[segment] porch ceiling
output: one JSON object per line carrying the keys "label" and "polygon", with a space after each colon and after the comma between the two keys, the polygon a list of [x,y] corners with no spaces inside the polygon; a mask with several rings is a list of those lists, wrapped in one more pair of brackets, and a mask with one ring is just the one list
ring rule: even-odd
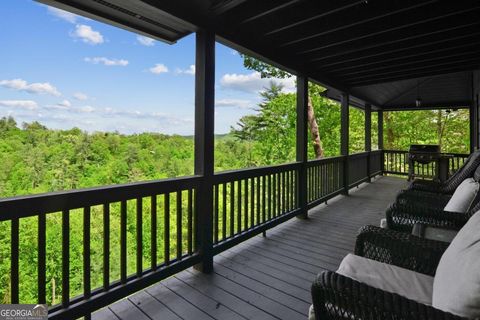
{"label": "porch ceiling", "polygon": [[401,107],[411,108],[418,93],[413,89],[419,84],[424,109],[434,106],[462,106],[471,102],[471,84],[465,85],[471,75],[470,71],[480,67],[480,1],[400,0],[385,1],[381,0],[261,0],[134,0],[130,1],[114,0],[41,0],[47,3],[89,13],[128,27],[173,42],[200,27],[211,28],[218,36],[218,40],[240,50],[294,73],[301,72],[330,89],[327,95],[337,100],[339,90],[351,93],[353,105],[361,106],[366,102],[373,104],[374,108],[395,109]]}

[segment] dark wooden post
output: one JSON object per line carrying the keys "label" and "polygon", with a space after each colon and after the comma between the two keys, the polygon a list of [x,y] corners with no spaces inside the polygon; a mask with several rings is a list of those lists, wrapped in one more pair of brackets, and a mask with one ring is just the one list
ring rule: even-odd
{"label": "dark wooden post", "polygon": [[378,149],[381,150],[381,165],[380,167],[383,175],[384,167],[384,163],[385,163],[384,159],[384,155],[383,148],[384,150],[383,135],[383,111],[379,110],[378,113]]}
{"label": "dark wooden post", "polygon": [[200,29],[196,34],[196,62],[195,85],[195,159],[194,174],[202,176],[202,181],[199,188],[196,192],[195,200],[197,216],[196,220],[198,233],[196,236],[196,241],[197,247],[202,258],[202,262],[194,267],[197,269],[206,273],[212,272],[213,268],[213,216],[213,189],[214,159],[214,96],[215,91],[214,86],[215,64],[215,34],[211,31]]}
{"label": "dark wooden post", "polygon": [[367,181],[371,183],[371,176],[370,178],[371,170],[370,156],[371,152],[371,105],[369,104],[365,104],[365,151],[368,152],[367,159]]}
{"label": "dark wooden post", "polygon": [[308,78],[302,75],[297,76],[297,103],[296,110],[297,114],[296,127],[296,160],[301,163],[298,176],[298,180],[297,197],[301,211],[298,217],[304,219],[308,218],[307,199],[307,170],[308,152],[307,143],[308,131],[307,127],[308,115]]}
{"label": "dark wooden post", "polygon": [[349,184],[349,176],[348,172],[349,164],[349,96],[347,93],[343,93],[341,97],[341,155],[344,156],[343,169],[343,193],[348,196]]}
{"label": "dark wooden post", "polygon": [[477,109],[475,98],[471,105],[469,110],[470,122],[470,152],[474,152],[474,151],[478,145],[478,107]]}

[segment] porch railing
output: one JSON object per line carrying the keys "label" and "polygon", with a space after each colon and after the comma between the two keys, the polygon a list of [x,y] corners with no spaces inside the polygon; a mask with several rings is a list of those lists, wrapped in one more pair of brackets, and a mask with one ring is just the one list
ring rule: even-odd
{"label": "porch railing", "polygon": [[[31,217],[37,220],[37,303],[46,303],[46,286],[47,282],[46,261],[47,221],[50,226],[59,224],[61,232],[56,235],[60,238],[58,251],[49,254],[48,259],[53,260],[61,266],[61,303],[53,306],[49,310],[49,317],[54,318],[67,318],[72,319],[91,312],[189,267],[199,262],[201,257],[197,254],[194,238],[198,224],[195,213],[194,199],[197,195],[200,177],[188,177],[150,182],[119,185],[4,199],[0,201],[0,221],[10,221],[11,226],[10,289],[11,303],[19,303],[19,262],[20,257],[19,242],[19,232],[21,223]],[[71,247],[71,238],[74,232],[82,235],[82,294],[72,297],[70,276],[73,266],[70,265]],[[92,276],[91,237],[102,237],[102,262],[103,284],[95,288],[91,288]],[[127,249],[133,247],[128,244],[127,223],[130,221],[134,221],[135,229],[134,234],[135,268],[129,268]],[[114,262],[119,268],[119,276],[112,277],[111,254],[113,250],[119,250],[119,261]],[[114,248],[110,246],[112,228],[119,231],[119,247]],[[102,224],[102,234],[91,234],[92,224]],[[119,216],[119,225],[113,225],[111,218],[113,214]],[[145,224],[149,225],[148,232],[150,237],[145,241]],[[80,226],[71,224],[72,219],[82,222]],[[163,247],[162,251],[158,250],[159,246]]]}
{"label": "porch railing", "polygon": [[[36,219],[36,248],[37,290],[36,303],[47,303],[47,282],[52,277],[51,270],[47,272],[47,259],[55,261],[61,270],[56,277],[60,277],[61,301],[49,308],[49,317],[54,318],[76,318],[84,315],[88,318],[91,312],[96,310],[196,264],[207,258],[199,250],[203,225],[195,203],[206,192],[213,192],[212,233],[212,254],[217,254],[245,240],[287,220],[373,177],[384,172],[401,174],[405,172],[403,151],[375,151],[310,161],[305,164],[299,162],[276,166],[239,170],[214,174],[211,189],[203,190],[202,176],[196,176],[148,182],[135,183],[4,199],[0,200],[0,224],[10,227],[10,273],[10,303],[20,303],[21,277],[19,266],[22,257],[20,248],[22,223],[27,219]],[[464,155],[459,155],[452,160],[451,168],[458,168],[464,161]],[[47,241],[58,241],[58,252],[47,252]],[[93,253],[91,243],[93,238],[102,240],[101,249]],[[82,266],[72,266],[70,257],[76,254],[81,256]],[[82,283],[73,288],[71,276],[74,271]],[[81,248],[71,248],[73,236],[81,239]],[[307,194],[306,208],[301,208],[300,193]],[[58,231],[53,240],[48,229],[53,226]],[[300,181],[302,170],[306,170],[306,181]],[[345,167],[348,171],[348,181],[344,180]],[[111,240],[114,236],[119,238],[116,243]],[[92,273],[99,268],[100,274]]]}
{"label": "porch railing", "polygon": [[[384,168],[383,172],[386,174],[401,175],[408,175],[409,171],[408,151],[400,150],[383,150],[384,162]],[[435,161],[427,164],[415,163],[413,171],[415,176],[430,177],[428,178],[435,177],[437,170]],[[443,153],[449,156],[448,163],[448,174],[450,175],[461,167],[467,158],[469,154],[451,153]]]}

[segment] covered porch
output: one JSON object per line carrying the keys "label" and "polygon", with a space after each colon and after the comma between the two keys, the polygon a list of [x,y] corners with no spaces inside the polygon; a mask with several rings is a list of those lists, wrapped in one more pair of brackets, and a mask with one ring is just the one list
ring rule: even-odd
{"label": "covered porch", "polygon": [[373,183],[365,183],[352,190],[348,197],[340,195],[311,209],[308,220],[292,219],[268,231],[266,237],[257,236],[221,253],[214,258],[214,266],[212,274],[205,274],[190,268],[93,314],[93,319],[169,319],[173,320],[188,319],[305,319],[311,302],[310,288],[315,275],[322,270],[336,270],[344,256],[353,251],[357,232],[360,227],[369,224],[378,225],[381,218],[385,217],[385,209],[394,200],[396,193],[406,185],[405,179],[383,176],[374,179]]}
{"label": "covered porch", "polygon": [[[190,33],[196,32],[195,93],[195,166],[194,176],[0,199],[0,221],[7,221],[11,229],[10,254],[11,303],[19,303],[19,226],[24,218],[38,219],[37,303],[46,303],[46,217],[58,216],[61,224],[61,303],[49,307],[49,317],[53,319],[95,318],[112,319],[305,319],[310,303],[310,285],[314,275],[323,269],[335,270],[344,255],[352,251],[357,230],[367,224],[377,225],[397,192],[405,185],[405,179],[381,176],[385,174],[406,175],[405,150],[383,150],[383,111],[447,108],[469,108],[470,150],[479,147],[478,117],[480,84],[478,31],[480,6],[474,2],[403,1],[386,4],[374,1],[247,1],[243,0],[193,1],[41,0],[48,4],[172,43]],[[281,165],[214,173],[215,67],[215,45],[217,41],[296,75],[296,162]],[[341,103],[340,156],[308,160],[308,82],[325,86],[325,95]],[[72,294],[70,257],[71,215],[82,215],[82,266],[77,271],[82,283],[80,294]],[[365,151],[354,155],[349,152],[349,107],[359,108],[365,112]],[[103,239],[101,266],[95,266],[103,276],[101,285],[92,286],[92,236]],[[372,112],[378,112],[378,150],[372,149]],[[449,168],[452,172],[461,166],[466,155],[453,154]],[[96,235],[90,233],[94,210],[104,233]],[[108,239],[117,230],[121,246],[112,248]],[[127,219],[135,222],[134,239],[127,237]],[[109,219],[113,213],[120,215],[120,225],[112,227]],[[134,271],[128,251],[132,247],[135,255]],[[113,263],[119,270],[118,275],[111,272]],[[112,262],[113,252],[119,252],[117,261]]]}

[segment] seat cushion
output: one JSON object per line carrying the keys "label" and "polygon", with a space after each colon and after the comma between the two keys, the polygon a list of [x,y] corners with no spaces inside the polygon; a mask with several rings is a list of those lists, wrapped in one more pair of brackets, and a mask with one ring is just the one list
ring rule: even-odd
{"label": "seat cushion", "polygon": [[314,307],[313,304],[312,304],[309,309],[308,316],[308,320],[316,320],[315,315]]}
{"label": "seat cushion", "polygon": [[453,212],[466,213],[470,209],[476,197],[479,190],[479,183],[472,178],[467,178],[458,186],[451,198],[443,210]]}
{"label": "seat cushion", "polygon": [[474,180],[478,182],[480,181],[480,165],[475,171],[473,177]]}
{"label": "seat cushion", "polygon": [[452,241],[458,233],[458,231],[454,230],[445,229],[432,227],[426,227],[424,231],[424,233],[423,237],[427,239],[440,241],[447,242],[452,242]]}
{"label": "seat cushion", "polygon": [[438,265],[434,281],[432,302],[434,307],[446,311],[462,316],[470,318],[475,318],[480,317],[480,211],[473,215],[465,225],[458,233],[449,246],[443,255]]}
{"label": "seat cushion", "polygon": [[432,303],[433,277],[406,269],[362,257],[352,254],[348,254],[343,260],[336,272],[340,274],[371,286],[388,292],[397,294],[407,298],[424,304],[431,305]]}
{"label": "seat cushion", "polygon": [[433,240],[446,242],[450,243],[457,234],[459,231],[447,229],[434,227],[426,225],[422,223],[415,223],[412,230],[412,235],[423,238]]}

